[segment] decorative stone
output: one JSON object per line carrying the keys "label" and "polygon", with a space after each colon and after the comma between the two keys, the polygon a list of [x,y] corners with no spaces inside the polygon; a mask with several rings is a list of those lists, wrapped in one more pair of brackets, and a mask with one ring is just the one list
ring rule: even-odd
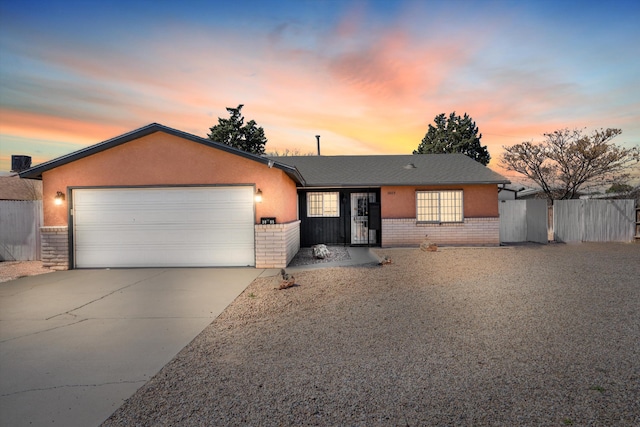
{"label": "decorative stone", "polygon": [[327,258],[330,254],[330,252],[325,244],[319,244],[317,245],[312,246],[312,253],[315,258],[319,259],[323,259]]}
{"label": "decorative stone", "polygon": [[378,265],[383,266],[388,264],[392,264],[393,262],[391,258],[387,256],[385,256],[379,263]]}
{"label": "decorative stone", "polygon": [[[423,252],[424,251],[434,252],[438,250],[438,248],[437,244],[427,239],[426,239],[421,243],[420,248]],[[424,237],[428,237],[428,234],[427,236]]]}

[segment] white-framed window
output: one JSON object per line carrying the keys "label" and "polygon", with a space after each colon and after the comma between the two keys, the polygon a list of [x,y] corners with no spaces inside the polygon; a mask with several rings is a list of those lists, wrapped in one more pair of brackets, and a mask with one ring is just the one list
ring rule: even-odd
{"label": "white-framed window", "polygon": [[307,195],[307,217],[339,217],[339,192],[309,192]]}
{"label": "white-framed window", "polygon": [[463,190],[445,190],[443,191],[416,191],[416,218],[418,222],[463,222]]}

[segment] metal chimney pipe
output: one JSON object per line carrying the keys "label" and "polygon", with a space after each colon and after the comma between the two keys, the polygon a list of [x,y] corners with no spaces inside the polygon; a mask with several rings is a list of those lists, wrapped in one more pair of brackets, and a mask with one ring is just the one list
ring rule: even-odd
{"label": "metal chimney pipe", "polygon": [[316,135],[317,143],[317,154],[318,156],[322,155],[320,153],[320,135]]}

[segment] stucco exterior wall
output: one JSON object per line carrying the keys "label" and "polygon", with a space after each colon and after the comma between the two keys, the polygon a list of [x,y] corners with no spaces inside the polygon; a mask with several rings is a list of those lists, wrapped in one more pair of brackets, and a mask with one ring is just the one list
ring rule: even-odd
{"label": "stucco exterior wall", "polygon": [[406,186],[385,186],[381,188],[381,211],[383,219],[392,219],[411,218],[415,219],[416,215],[416,191],[459,190],[463,190],[463,200],[464,218],[487,218],[499,216],[498,199],[498,192],[497,185],[492,184],[488,185],[468,185],[446,186],[420,186],[416,187]]}
{"label": "stucco exterior wall", "polygon": [[231,153],[161,132],[157,132],[75,161],[43,173],[44,226],[67,226],[68,197],[62,205],[55,205],[53,201],[57,191],[67,194],[70,187],[96,186],[151,186],[176,185],[242,184],[253,185],[263,193],[263,201],[256,204],[256,223],[260,222],[260,217],[276,217],[279,224],[297,220],[297,204],[296,185],[283,171]]}

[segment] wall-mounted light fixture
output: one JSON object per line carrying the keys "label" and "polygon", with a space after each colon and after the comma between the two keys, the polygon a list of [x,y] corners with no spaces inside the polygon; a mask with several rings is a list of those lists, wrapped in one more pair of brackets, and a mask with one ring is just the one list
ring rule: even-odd
{"label": "wall-mounted light fixture", "polygon": [[65,199],[65,194],[60,191],[58,191],[54,199],[54,203],[57,205],[62,205]]}
{"label": "wall-mounted light fixture", "polygon": [[255,194],[255,202],[260,203],[262,202],[263,196],[262,192],[259,188]]}

